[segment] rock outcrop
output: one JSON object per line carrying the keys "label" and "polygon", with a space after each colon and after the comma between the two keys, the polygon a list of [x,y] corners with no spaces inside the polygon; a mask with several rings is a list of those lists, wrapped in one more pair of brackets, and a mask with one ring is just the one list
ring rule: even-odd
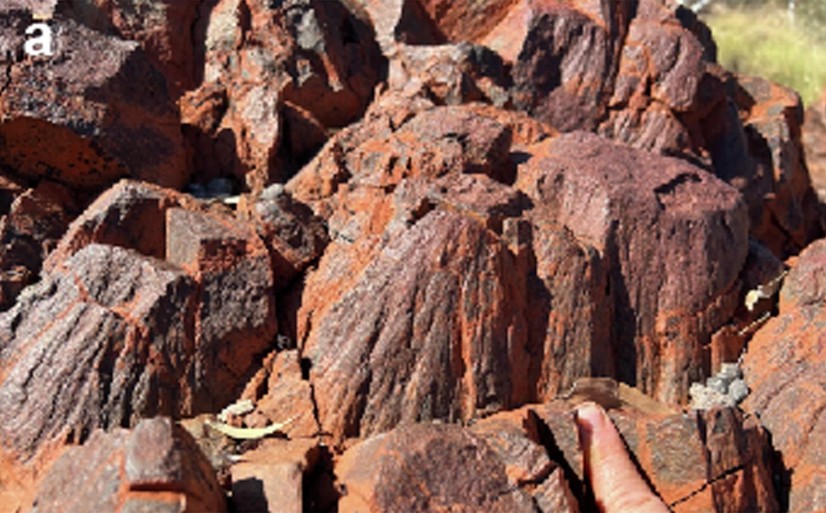
{"label": "rock outcrop", "polygon": [[789,490],[787,507],[790,512],[822,511],[826,506],[822,491],[826,485],[826,460],[826,419],[822,414],[826,409],[826,382],[824,378],[824,305],[826,301],[826,286],[823,282],[823,274],[826,269],[826,241],[820,239],[804,250],[786,278],[780,293],[779,316],[770,320],[758,331],[750,342],[744,359],[745,377],[751,393],[744,407],[756,414],[771,433],[774,447],[779,451],[783,466],[787,471],[783,488]]}
{"label": "rock outcrop", "polygon": [[[596,507],[585,479],[571,409],[590,383],[607,387],[607,408],[651,486],[675,512],[815,511],[826,507],[818,493],[823,487],[822,281],[826,211],[818,201],[817,110],[801,136],[802,108],[796,93],[759,78],[738,76],[719,67],[712,35],[701,21],[669,0],[12,0],[0,7],[0,510],[233,511],[427,511],[443,507],[469,511],[590,511]],[[38,20],[53,28],[54,56],[24,53],[27,27]],[[701,400],[688,407],[688,390],[712,390],[727,375],[728,409]]]}

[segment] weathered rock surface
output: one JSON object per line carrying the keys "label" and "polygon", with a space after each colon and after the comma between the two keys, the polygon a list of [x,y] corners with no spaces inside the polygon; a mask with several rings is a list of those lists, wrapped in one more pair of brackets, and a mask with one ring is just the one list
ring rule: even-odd
{"label": "weathered rock surface", "polygon": [[[514,511],[591,511],[596,507],[588,498],[583,479],[583,462],[572,412],[567,404],[557,401],[493,415],[468,428],[438,424],[414,424],[369,438],[348,449],[335,466],[343,492],[339,505],[341,511],[430,511],[442,503],[458,504],[459,510],[476,511],[484,503],[486,510],[507,507]],[[772,475],[767,462],[769,446],[765,432],[751,419],[729,408],[688,415],[645,407],[625,406],[610,413],[633,455],[657,494],[675,511],[778,511],[778,506],[772,485]],[[424,494],[405,490],[413,483],[427,488]],[[475,460],[472,476],[465,461]],[[641,394],[632,391],[623,396],[635,398]],[[638,399],[640,406],[656,402]]]}
{"label": "weathered rock surface", "polygon": [[[779,309],[748,346],[746,369],[752,392],[746,415],[725,408],[680,414],[670,409],[687,399],[688,388],[738,358],[748,339],[776,309],[773,291],[747,304],[742,296],[777,279],[786,260],[823,232],[800,141],[801,107],[796,94],[762,80],[736,76],[717,66],[710,31],[689,13],[663,1],[521,0],[201,0],[13,0],[0,7],[0,306],[0,371],[0,511],[28,508],[43,476],[71,441],[80,441],[41,489],[39,509],[50,509],[70,485],[79,491],[58,508],[117,510],[210,509],[183,496],[214,493],[149,469],[149,481],[131,475],[127,446],[147,416],[181,417],[210,457],[236,510],[333,510],[370,510],[427,510],[443,503],[465,510],[570,511],[595,509],[584,487],[571,407],[579,377],[610,375],[662,399],[621,398],[610,412],[656,491],[677,511],[813,511],[821,508],[824,479],[820,338],[822,243],[804,252],[785,285]],[[235,442],[209,426],[214,414],[231,403],[242,411],[225,418],[233,427],[260,428],[279,422],[288,440]],[[58,40],[54,58],[32,58],[19,51],[32,16],[49,19]],[[145,429],[179,463],[188,444],[168,425]]]}
{"label": "weathered rock surface", "polygon": [[797,253],[822,233],[819,217],[816,197],[804,159],[804,150],[801,141],[801,127],[803,123],[803,108],[798,94],[761,78],[739,77],[739,92],[735,98],[740,109],[750,154],[754,162],[754,173],[730,181],[742,191],[750,207],[753,235],[781,257]]}
{"label": "weathered rock surface", "polygon": [[210,12],[205,38],[204,82],[199,89],[185,96],[182,105],[185,123],[191,126],[190,132],[196,155],[195,165],[207,174],[233,176],[245,181],[248,187],[259,191],[276,179],[283,181],[288,178],[287,169],[296,153],[285,144],[291,131],[296,129],[283,114],[285,101],[294,104],[309,116],[309,122],[328,128],[342,127],[354,121],[364,112],[385,66],[366,16],[349,9],[345,3],[296,0],[275,3],[222,0]]}
{"label": "weathered rock surface", "polygon": [[749,343],[744,360],[744,374],[751,393],[743,408],[758,414],[761,422],[771,434],[774,447],[780,452],[782,463],[790,473],[789,482],[783,483],[783,489],[788,491],[788,511],[821,511],[826,509],[826,497],[822,494],[826,483],[826,418],[822,413],[826,408],[826,374],[824,320],[824,303],[826,299],[826,286],[823,282],[823,274],[826,269],[826,241],[820,240],[804,250],[785,280],[780,295],[779,316],[770,320],[757,332]]}
{"label": "weathered rock surface", "polygon": [[[75,222],[50,259],[42,281],[23,293],[15,306],[0,318],[1,362],[0,381],[4,444],[28,460],[43,446],[61,438],[83,440],[94,427],[132,426],[142,417],[160,414],[178,416],[218,410],[235,399],[277,334],[270,254],[251,226],[217,214],[198,211],[190,198],[158,187],[125,181],[105,193]],[[35,372],[46,367],[50,372]]]}
{"label": "weathered rock surface", "polygon": [[[826,203],[826,89],[823,95],[814,104],[807,107],[805,111],[805,121],[802,131],[802,140],[804,147],[806,164],[809,170],[813,186],[821,203]],[[826,214],[821,210],[821,222],[826,224]]]}
{"label": "weathered rock surface", "polygon": [[171,187],[179,187],[186,183],[187,174],[177,111],[169,96],[164,78],[151,64],[138,44],[98,33],[69,19],[58,19],[54,25],[55,56],[35,58],[22,55],[24,31],[31,17],[26,11],[3,7],[0,37],[5,49],[0,64],[5,72],[0,97],[0,165],[14,174],[32,178],[47,178],[78,189],[101,190],[121,176],[127,176]]}
{"label": "weathered rock surface", "polygon": [[94,0],[63,0],[56,11],[65,16],[70,17],[97,31],[118,36],[123,39],[138,41],[152,63],[163,74],[172,97],[177,99],[182,92],[196,86],[196,61],[193,29],[203,2],[193,1],[184,2],[173,0]]}
{"label": "weathered rock surface", "polygon": [[339,503],[339,511],[346,512],[434,511],[449,508],[454,511],[532,512],[541,511],[578,512],[577,508],[559,468],[552,463],[540,446],[523,435],[520,441],[529,453],[525,458],[535,457],[521,475],[512,471],[511,454],[501,455],[494,444],[466,429],[455,425],[416,424],[370,438],[348,450],[335,467],[345,493]]}
{"label": "weathered rock surface", "polygon": [[108,433],[96,429],[84,446],[71,448],[58,460],[40,485],[32,512],[69,512],[94,510],[103,513],[132,513],[146,511],[179,513],[203,511],[218,512],[226,511],[225,499],[210,465],[193,440],[184,430],[167,418],[160,417],[141,421],[132,430],[116,429]]}
{"label": "weathered rock surface", "polygon": [[193,406],[185,398],[193,395],[194,382],[187,376],[195,348],[188,343],[188,331],[192,331],[192,316],[186,304],[195,287],[194,281],[170,265],[120,248],[93,244],[85,248],[64,263],[63,269],[45,276],[42,282],[25,291],[15,306],[0,317],[0,336],[4,342],[1,353],[3,373],[0,377],[1,430],[4,448],[13,448],[26,459],[33,457],[41,447],[60,439],[83,441],[94,428],[134,425],[142,416],[181,414]]}
{"label": "weathered rock surface", "polygon": [[270,252],[276,290],[285,289],[297,277],[302,275],[305,270],[321,256],[329,241],[326,225],[322,219],[314,215],[309,207],[295,200],[279,185],[274,185],[264,190],[258,198],[250,205],[245,204],[240,206],[240,217],[253,224]]}
{"label": "weathered rock surface", "polygon": [[618,377],[670,403],[685,400],[689,384],[703,375],[703,344],[707,344],[712,333],[730,319],[739,300],[738,276],[745,260],[748,246],[748,220],[745,206],[737,191],[702,170],[679,160],[644,153],[583,132],[558,137],[534,148],[533,156],[519,168],[516,186],[548,211],[546,215],[569,227],[576,238],[596,248],[606,269],[615,315],[611,333],[616,347]]}
{"label": "weathered rock surface", "polygon": [[42,262],[57,244],[71,221],[79,212],[78,202],[69,189],[57,183],[45,180],[32,188],[25,188],[24,184],[16,183],[10,180],[0,179],[0,242],[0,310],[5,310],[11,306],[22,289],[34,281],[40,271]]}
{"label": "weathered rock surface", "polygon": [[240,512],[259,513],[263,511],[277,511],[285,513],[301,513],[305,511],[328,511],[316,504],[304,504],[304,490],[311,488],[312,473],[316,467],[320,465],[321,449],[315,440],[292,441],[272,439],[262,442],[261,446],[244,454],[244,461],[232,466],[232,498],[234,510]]}

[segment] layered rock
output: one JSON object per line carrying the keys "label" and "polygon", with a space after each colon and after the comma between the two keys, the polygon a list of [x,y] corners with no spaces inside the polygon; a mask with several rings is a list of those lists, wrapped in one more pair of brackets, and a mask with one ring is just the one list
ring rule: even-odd
{"label": "layered rock", "polygon": [[[218,409],[235,399],[275,338],[276,327],[271,264],[268,251],[252,227],[214,213],[207,214],[173,191],[124,181],[105,194],[74,222],[50,260],[41,283],[25,291],[0,321],[2,365],[0,384],[2,388],[4,447],[29,460],[43,447],[65,438],[83,441],[94,427],[132,426],[142,417],[161,414],[175,417]],[[30,377],[42,365],[51,370]]]}
{"label": "layered rock", "polygon": [[824,378],[824,336],[823,320],[826,291],[822,278],[826,263],[826,241],[820,240],[804,250],[785,280],[780,295],[779,316],[771,319],[757,332],[749,343],[744,360],[744,370],[746,381],[752,392],[743,407],[755,413],[771,434],[774,447],[779,451],[783,466],[788,470],[782,485],[788,492],[788,511],[819,511],[826,508],[826,499],[822,494],[826,481],[826,459],[826,418],[821,414],[826,408],[826,398]]}
{"label": "layered rock", "polygon": [[706,172],[683,161],[645,153],[584,133],[574,133],[553,139],[534,148],[534,155],[519,168],[516,186],[546,210],[548,216],[569,227],[578,239],[596,248],[607,269],[609,289],[615,312],[612,334],[616,347],[618,378],[637,385],[666,402],[684,401],[690,383],[704,375],[703,348],[713,332],[730,319],[739,301],[740,287],[738,280],[748,249],[748,220],[745,206],[737,191]]}
{"label": "layered rock", "polygon": [[0,36],[5,48],[14,49],[3,55],[4,83],[0,97],[0,163],[14,174],[29,178],[47,178],[78,189],[101,190],[123,175],[171,187],[181,187],[188,179],[177,110],[170,99],[164,78],[151,64],[138,44],[98,33],[69,19],[59,19],[54,25],[55,56],[51,57],[24,57],[22,52],[25,29],[32,13],[3,6],[3,20],[0,24]]}
{"label": "layered rock", "polygon": [[58,460],[40,485],[31,512],[67,512],[92,510],[104,513],[122,513],[142,511],[185,512],[205,511],[216,512],[226,511],[225,499],[211,467],[190,436],[167,418],[144,419],[131,430],[117,429],[107,433],[96,429],[85,446],[70,449]]}

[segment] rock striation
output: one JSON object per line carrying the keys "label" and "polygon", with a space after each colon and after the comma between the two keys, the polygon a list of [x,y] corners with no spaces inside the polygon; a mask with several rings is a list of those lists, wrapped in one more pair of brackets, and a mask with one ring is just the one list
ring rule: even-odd
{"label": "rock striation", "polygon": [[[15,0],[0,6],[0,511],[268,511],[589,511],[597,508],[584,477],[572,410],[594,384],[649,483],[674,511],[765,512],[824,510],[821,336],[824,209],[818,198],[817,111],[806,122],[798,95],[758,77],[741,76],[720,68],[709,28],[669,0],[137,0]],[[27,25],[44,21],[54,32],[55,55],[33,57],[21,51]]]}

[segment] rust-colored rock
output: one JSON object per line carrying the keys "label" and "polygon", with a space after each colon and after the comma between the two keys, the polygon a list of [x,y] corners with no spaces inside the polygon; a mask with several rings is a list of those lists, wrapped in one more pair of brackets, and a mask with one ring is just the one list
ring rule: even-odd
{"label": "rust-colored rock", "polygon": [[276,184],[265,189],[250,206],[242,205],[240,215],[245,219],[254,224],[259,234],[270,252],[276,289],[280,290],[285,288],[320,257],[329,241],[326,225],[322,219],[314,215],[309,207],[295,200],[283,190],[283,186]]}
{"label": "rust-colored rock", "polygon": [[[349,10],[345,3],[302,0],[274,3],[222,0],[211,10],[206,30],[204,85],[181,100],[185,124],[190,125],[196,154],[217,155],[219,159],[202,161],[206,168],[203,172],[245,179],[248,187],[259,191],[274,181],[285,181],[289,176],[286,169],[294,156],[307,154],[307,147],[290,148],[285,133],[300,127],[284,127],[283,105],[288,101],[310,116],[307,122],[328,128],[344,126],[356,120],[366,109],[385,66],[366,16]],[[210,108],[200,108],[207,102]]]}
{"label": "rust-colored rock", "polygon": [[789,490],[789,512],[820,511],[826,509],[826,499],[822,493],[826,479],[826,418],[821,414],[826,408],[824,344],[824,303],[826,299],[826,287],[823,282],[823,274],[826,267],[826,242],[821,239],[802,252],[797,262],[785,279],[780,295],[779,316],[770,320],[757,332],[749,343],[744,360],[744,374],[751,393],[743,407],[759,415],[760,421],[772,435],[772,441],[792,477],[782,485]]}
{"label": "rust-colored rock", "polygon": [[124,39],[138,41],[156,68],[164,74],[172,98],[178,98],[182,92],[195,87],[195,47],[193,43],[193,28],[199,9],[199,2],[192,1],[182,2],[174,0],[116,0],[69,0],[61,3],[57,12],[73,18],[100,32],[116,34]]}
{"label": "rust-colored rock", "polygon": [[485,102],[501,107],[510,104],[510,94],[508,88],[510,80],[504,63],[498,55],[484,46],[465,43],[456,45],[424,46],[400,45],[395,48],[393,58],[390,62],[388,85],[390,89],[401,91],[406,95],[420,95],[439,104],[456,105],[473,102]]}
{"label": "rust-colored rock", "polygon": [[[0,62],[5,78],[0,98],[0,162],[15,173],[30,178],[45,177],[79,189],[99,190],[125,175],[171,187],[180,187],[188,180],[177,111],[169,96],[164,78],[152,65],[137,43],[122,40],[96,32],[69,19],[55,18],[55,56],[48,58],[24,57],[22,52]],[[0,39],[11,48],[22,47],[24,30],[30,19],[28,13],[3,7]]]}
{"label": "rust-colored rock", "polygon": [[212,469],[192,438],[181,428],[167,418],[154,418],[140,421],[131,431],[117,429],[107,433],[99,430],[95,431],[84,446],[70,449],[58,460],[40,485],[32,512],[69,512],[94,510],[103,513],[134,513],[144,511],[178,513],[207,511],[219,513],[226,510],[225,500]]}
{"label": "rust-colored rock", "polygon": [[[826,203],[826,88],[824,92],[815,103],[807,107],[805,111],[805,122],[802,128],[802,142],[804,147],[806,164],[809,170],[813,186],[818,196],[820,203]],[[826,227],[826,212],[821,206],[821,223]]]}
{"label": "rust-colored rock", "polygon": [[262,427],[275,423],[286,423],[283,432],[292,439],[314,437],[320,433],[319,427],[315,418],[315,406],[313,398],[313,389],[301,361],[297,350],[286,350],[268,356],[262,368],[249,382],[241,397],[253,401],[255,405],[255,410],[243,418],[244,424],[251,427]]}
{"label": "rust-colored rock", "polygon": [[533,157],[520,167],[516,185],[538,204],[542,204],[557,221],[569,227],[575,236],[598,250],[606,266],[615,315],[612,335],[616,348],[618,377],[668,402],[684,402],[690,382],[703,376],[702,346],[707,343],[711,334],[730,318],[740,300],[737,278],[746,259],[748,224],[746,208],[736,191],[711,175],[682,161],[648,154],[581,132],[558,137],[534,149]]}
{"label": "rust-colored rock", "polygon": [[183,273],[168,264],[119,248],[93,244],[85,248],[66,261],[61,269],[46,275],[40,283],[26,290],[12,309],[0,316],[0,337],[4,341],[0,355],[0,410],[3,447],[15,450],[22,460],[29,460],[42,448],[63,439],[84,441],[94,428],[134,425],[140,417],[160,414],[173,415],[188,411],[193,405],[186,399],[197,385],[187,377],[194,350],[188,340],[192,319],[187,302],[196,284]]}
{"label": "rust-colored rock", "polygon": [[743,193],[749,205],[752,219],[752,234],[781,258],[797,253],[822,233],[823,228],[820,224],[816,197],[804,159],[804,152],[801,140],[801,126],[803,122],[803,109],[798,95],[792,91],[760,78],[740,77],[738,94],[736,98],[744,123],[749,151],[755,162],[754,175],[731,180]]}
{"label": "rust-colored rock", "polygon": [[99,196],[85,211],[72,222],[52,254],[45,260],[44,269],[50,271],[88,244],[97,243],[118,246],[133,249],[144,255],[161,259],[165,257],[166,240],[165,213],[169,208],[187,205],[191,209],[198,208],[196,202],[188,196],[150,184],[129,180],[122,180]]}
{"label": "rust-colored rock", "polygon": [[166,213],[166,260],[186,270],[197,281],[198,289],[193,298],[194,330],[193,343],[200,353],[193,363],[191,376],[197,383],[209,383],[208,387],[198,391],[192,401],[208,411],[229,403],[236,397],[240,383],[246,381],[272,343],[277,332],[272,272],[269,253],[252,226],[238,222],[232,218],[171,207]]}
{"label": "rust-colored rock", "polygon": [[510,435],[515,444],[533,452],[537,461],[524,471],[524,475],[508,471],[511,467],[512,447],[497,447],[496,435],[491,440],[458,426],[437,424],[415,424],[370,438],[349,449],[335,466],[344,493],[339,503],[339,512],[431,511],[449,508],[453,511],[530,512],[541,511],[578,512],[577,507],[558,468],[551,462],[537,443],[520,434]]}
{"label": "rust-colored rock", "polygon": [[33,282],[40,271],[42,262],[60,239],[71,221],[79,213],[79,207],[73,194],[65,187],[50,181],[43,181],[34,188],[24,189],[22,185],[9,181],[3,180],[0,191],[3,198],[0,202],[0,238],[3,242],[0,248],[0,311],[9,308],[23,288]]}
{"label": "rust-colored rock", "polygon": [[[636,391],[625,389],[620,395],[624,403],[622,407],[608,411],[634,459],[656,493],[676,512],[693,512],[700,511],[725,512],[778,511],[779,507],[773,486],[767,435],[752,418],[746,418],[734,409],[719,409],[706,412],[670,413],[660,405],[643,396]],[[523,418],[533,417],[547,449],[557,456],[566,470],[573,492],[582,494],[583,462],[570,405],[557,401],[521,409]],[[519,418],[514,412],[508,415]]]}
{"label": "rust-colored rock", "polygon": [[[244,461],[232,466],[232,492],[234,511],[246,513],[278,512],[283,513],[300,513],[306,511],[303,498],[305,486],[309,489],[309,479],[314,468],[319,464],[321,449],[315,440],[290,441],[273,439],[264,441],[259,447],[244,454]],[[321,509],[312,509],[312,511],[321,511]]]}

